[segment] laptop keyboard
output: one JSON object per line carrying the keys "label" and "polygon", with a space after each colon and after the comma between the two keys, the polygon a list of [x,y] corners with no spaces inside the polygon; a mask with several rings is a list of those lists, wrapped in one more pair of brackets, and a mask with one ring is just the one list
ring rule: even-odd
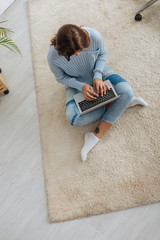
{"label": "laptop keyboard", "polygon": [[90,101],[84,100],[78,103],[80,108],[82,112],[91,108],[95,106],[100,104],[101,103],[113,98],[116,96],[113,91],[111,87],[110,90],[106,89],[106,94],[102,94],[104,95],[102,97],[100,92],[99,97],[96,97],[98,98]]}

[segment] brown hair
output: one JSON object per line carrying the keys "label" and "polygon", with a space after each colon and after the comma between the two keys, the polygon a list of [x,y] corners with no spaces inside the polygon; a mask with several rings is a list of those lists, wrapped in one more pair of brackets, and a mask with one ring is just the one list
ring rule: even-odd
{"label": "brown hair", "polygon": [[82,51],[83,49],[88,47],[90,43],[90,40],[88,34],[86,34],[84,30],[81,28],[83,25],[79,27],[79,26],[72,24],[64,24],[58,31],[56,35],[50,40],[51,42],[50,46],[53,45],[55,45],[54,46],[58,52],[58,54],[64,56],[69,62],[70,60],[70,56],[76,53],[76,51]]}

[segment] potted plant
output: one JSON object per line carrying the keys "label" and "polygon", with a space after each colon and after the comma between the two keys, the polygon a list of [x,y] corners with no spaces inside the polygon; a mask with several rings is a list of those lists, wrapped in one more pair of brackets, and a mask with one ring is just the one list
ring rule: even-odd
{"label": "potted plant", "polygon": [[[0,26],[0,45],[1,45],[7,48],[11,51],[18,54],[22,55],[21,52],[15,43],[12,41],[11,36],[14,32],[14,31],[9,28],[5,28]],[[6,85],[1,75],[0,80],[0,86],[1,84],[0,90],[1,90],[6,94],[10,93],[9,92],[9,90],[8,90]],[[5,22],[9,20],[4,20],[6,21],[1,21],[0,24],[4,23]],[[0,69],[0,74],[2,71],[0,67]]]}

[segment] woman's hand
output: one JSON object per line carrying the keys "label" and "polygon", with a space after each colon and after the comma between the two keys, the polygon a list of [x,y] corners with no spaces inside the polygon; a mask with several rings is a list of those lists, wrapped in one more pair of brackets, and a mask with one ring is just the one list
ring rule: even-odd
{"label": "woman's hand", "polygon": [[[94,92],[93,88],[91,88],[93,87],[88,84],[84,84],[82,88],[82,91],[84,95],[84,98],[88,101],[90,101],[96,99],[98,96],[98,94]],[[93,95],[95,96],[92,96]]]}
{"label": "woman's hand", "polygon": [[97,92],[97,93],[99,97],[99,90],[101,92],[101,96],[103,96],[103,91],[105,95],[106,93],[106,86],[108,90],[110,90],[109,86],[100,79],[94,78],[93,81],[93,85]]}

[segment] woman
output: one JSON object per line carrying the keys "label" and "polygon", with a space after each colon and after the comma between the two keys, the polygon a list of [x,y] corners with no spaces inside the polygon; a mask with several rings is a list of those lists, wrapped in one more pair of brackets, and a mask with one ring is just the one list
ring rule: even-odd
{"label": "woman", "polygon": [[[66,106],[65,111],[68,122],[73,126],[82,126],[100,119],[100,122],[94,131],[85,134],[85,140],[84,145],[81,151],[81,157],[82,161],[86,160],[88,152],[92,149],[103,135],[117,120],[127,108],[139,104],[146,106],[149,105],[141,98],[137,98],[133,97],[133,90],[130,85],[126,81],[107,66],[105,64],[107,51],[101,36],[99,32],[95,29],[83,26],[80,27],[73,24],[64,24],[58,31],[56,35],[52,38],[47,57],[48,62],[50,69],[56,77],[56,80],[66,86]],[[95,99],[99,94],[103,95],[109,87],[103,81],[109,79],[113,85],[117,93],[121,95],[118,99],[105,106],[105,105],[81,116],[73,98],[73,95],[81,91],[82,91],[86,100],[91,101]],[[92,86],[96,88],[96,94],[93,90]]]}

